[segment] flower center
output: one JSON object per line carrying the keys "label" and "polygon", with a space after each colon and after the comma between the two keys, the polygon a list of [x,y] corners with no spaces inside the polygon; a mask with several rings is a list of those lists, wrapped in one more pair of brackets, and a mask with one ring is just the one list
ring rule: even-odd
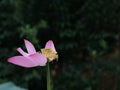
{"label": "flower center", "polygon": [[53,51],[54,50],[47,48],[43,48],[45,49],[41,49],[41,53],[45,55],[47,58],[47,59],[51,61],[58,58],[57,52]]}

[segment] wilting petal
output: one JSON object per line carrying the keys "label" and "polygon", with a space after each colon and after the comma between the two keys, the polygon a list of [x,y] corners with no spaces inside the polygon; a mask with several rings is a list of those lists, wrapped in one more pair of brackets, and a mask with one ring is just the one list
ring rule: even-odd
{"label": "wilting petal", "polygon": [[29,54],[25,52],[19,47],[18,49],[17,47],[17,51],[22,54],[22,55],[26,57],[26,56],[30,55]]}
{"label": "wilting petal", "polygon": [[45,48],[49,48],[56,52],[56,50],[54,44],[52,40],[50,40],[46,43]]}
{"label": "wilting petal", "polygon": [[24,40],[26,48],[29,54],[33,54],[37,52],[36,51],[32,43],[27,40]]}
{"label": "wilting petal", "polygon": [[32,61],[23,56],[16,56],[9,58],[8,61],[9,62],[14,64],[20,66],[28,68],[36,66]]}
{"label": "wilting petal", "polygon": [[32,55],[31,55],[28,57],[32,59],[30,60],[33,60],[37,65],[38,66],[45,66],[47,62],[47,60],[45,56],[39,53],[37,53]]}

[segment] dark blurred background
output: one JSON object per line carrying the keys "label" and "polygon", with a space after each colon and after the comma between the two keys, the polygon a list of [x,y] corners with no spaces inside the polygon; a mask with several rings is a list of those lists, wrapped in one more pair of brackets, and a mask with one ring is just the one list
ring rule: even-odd
{"label": "dark blurred background", "polygon": [[46,42],[50,39],[52,39],[59,54],[59,58],[58,62],[51,62],[51,69],[52,83],[54,90],[120,90],[120,10],[119,12],[120,6],[120,0],[0,0],[0,83],[11,81],[13,81],[16,85],[27,88],[34,88],[28,90],[40,90],[39,88],[45,88],[41,90],[45,90],[46,85],[45,71],[45,67],[37,67],[28,69],[13,65],[7,62],[7,58],[15,55],[19,55],[16,50],[17,47],[21,47],[25,49],[23,39],[27,39],[33,43],[38,51],[43,48]]}

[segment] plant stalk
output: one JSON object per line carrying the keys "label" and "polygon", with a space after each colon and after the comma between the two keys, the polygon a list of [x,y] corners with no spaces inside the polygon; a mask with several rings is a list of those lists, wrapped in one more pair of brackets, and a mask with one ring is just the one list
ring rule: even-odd
{"label": "plant stalk", "polygon": [[49,61],[47,64],[47,71],[46,69],[47,73],[46,77],[47,75],[47,90],[51,90],[51,83],[50,76],[50,72]]}

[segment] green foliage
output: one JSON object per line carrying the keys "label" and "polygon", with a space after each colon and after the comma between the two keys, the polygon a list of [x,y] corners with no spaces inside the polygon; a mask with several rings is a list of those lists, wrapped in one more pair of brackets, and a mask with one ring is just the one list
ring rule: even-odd
{"label": "green foliage", "polygon": [[[37,27],[30,27],[30,25],[26,25],[25,27],[21,27],[20,30],[21,35],[19,36],[23,37],[27,37],[25,38],[29,39],[34,43],[38,43],[38,41],[36,37],[36,36],[38,32],[39,31],[35,28]],[[31,39],[31,37],[32,37],[32,38]]]}
{"label": "green foliage", "polygon": [[[38,74],[42,77],[44,70],[42,71],[38,68],[30,69],[26,69],[7,63],[7,58],[16,55],[20,55],[16,51],[16,47],[23,47],[23,39],[27,39],[31,41],[37,48],[37,50],[44,46],[45,42],[52,38],[54,42],[60,58],[58,64],[59,68],[58,73],[59,73],[56,77],[54,81],[54,86],[55,90],[74,90],[72,89],[81,90],[96,90],[100,78],[100,74],[104,71],[110,70],[111,72],[115,72],[119,74],[119,66],[114,59],[112,61],[106,60],[102,57],[110,52],[114,51],[118,46],[119,32],[120,14],[119,10],[120,2],[119,0],[112,0],[114,1],[106,0],[66,0],[67,1],[61,0],[16,0],[17,1],[11,0],[1,0],[0,3],[0,61],[1,59],[0,66],[0,82],[9,81],[7,80],[12,80],[18,84],[26,87],[29,80],[34,77],[39,77]],[[102,60],[99,63],[99,57]],[[92,73],[93,75],[95,77],[92,77]],[[53,66],[55,65],[50,65]]]}

